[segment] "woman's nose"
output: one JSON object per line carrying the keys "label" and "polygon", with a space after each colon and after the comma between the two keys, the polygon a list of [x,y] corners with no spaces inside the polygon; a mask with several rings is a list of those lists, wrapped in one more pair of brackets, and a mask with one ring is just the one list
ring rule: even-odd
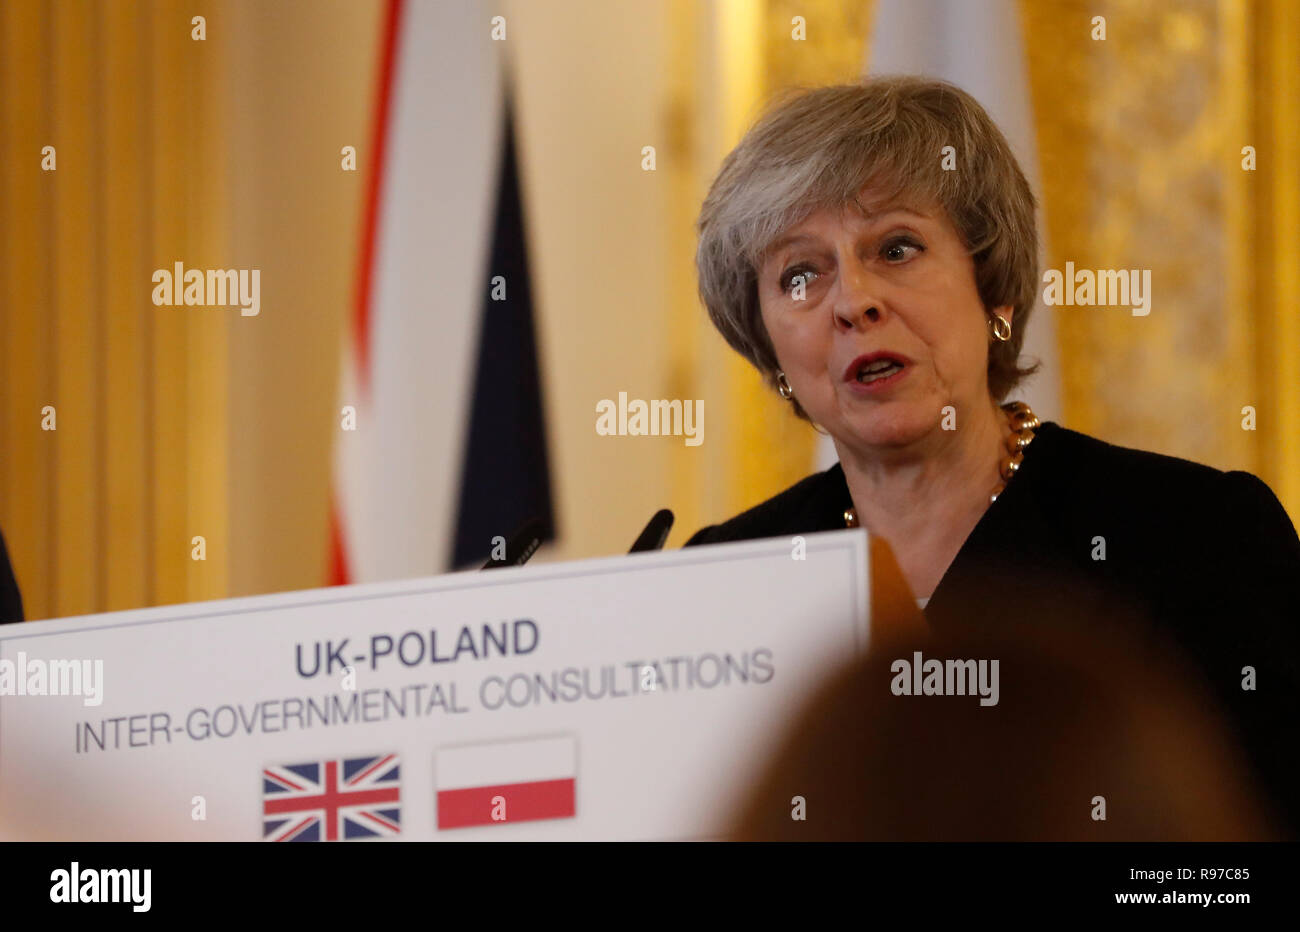
{"label": "woman's nose", "polygon": [[877,282],[873,275],[855,259],[841,261],[840,293],[833,306],[836,325],[845,330],[866,326],[878,322],[883,315],[881,309],[883,305],[877,290]]}

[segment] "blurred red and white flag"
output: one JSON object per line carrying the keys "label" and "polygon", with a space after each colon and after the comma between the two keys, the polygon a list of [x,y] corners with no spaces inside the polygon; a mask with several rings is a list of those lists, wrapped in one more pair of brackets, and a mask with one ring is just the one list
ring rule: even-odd
{"label": "blurred red and white flag", "polygon": [[[492,536],[504,536],[533,515],[550,522],[550,500],[523,221],[503,46],[491,38],[493,11],[478,0],[388,0],[383,16],[370,144],[358,147],[358,164],[366,180],[353,312],[343,351],[331,521],[330,583],[363,582],[440,573],[489,556]],[[344,423],[347,405],[355,411],[354,430]]]}

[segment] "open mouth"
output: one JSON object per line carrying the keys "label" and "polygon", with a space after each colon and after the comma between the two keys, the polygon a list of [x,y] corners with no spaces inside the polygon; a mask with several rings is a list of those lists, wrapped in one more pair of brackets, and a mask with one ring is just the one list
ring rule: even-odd
{"label": "open mouth", "polygon": [[867,384],[886,378],[899,372],[903,369],[903,365],[896,360],[887,358],[859,366],[855,379],[860,383]]}
{"label": "open mouth", "polygon": [[844,374],[845,381],[854,382],[864,386],[876,386],[902,374],[910,361],[905,357],[886,351],[878,351],[873,353],[862,355],[853,360],[847,368]]}

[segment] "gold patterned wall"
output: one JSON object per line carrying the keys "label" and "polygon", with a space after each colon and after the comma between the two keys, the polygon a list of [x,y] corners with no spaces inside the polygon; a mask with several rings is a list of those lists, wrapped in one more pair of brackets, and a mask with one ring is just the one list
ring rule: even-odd
{"label": "gold patterned wall", "polygon": [[1257,187],[1252,197],[1253,235],[1249,240],[1255,247],[1244,261],[1255,282],[1254,297],[1257,304],[1256,356],[1261,398],[1274,414],[1259,434],[1260,473],[1271,483],[1296,524],[1300,526],[1300,6],[1288,0],[1270,0],[1258,6],[1250,26],[1254,49],[1253,93],[1250,126],[1259,146],[1271,155],[1255,180]]}
{"label": "gold patterned wall", "polygon": [[[1141,0],[1021,2],[1039,146],[1050,268],[1151,269],[1152,294],[1150,315],[1138,318],[1121,308],[1068,307],[1056,309],[1067,425],[1113,442],[1257,473],[1272,486],[1294,517],[1300,515],[1297,397],[1296,271],[1300,249],[1295,218],[1298,101],[1295,72],[1300,50],[1295,3],[1228,0],[1154,3]],[[1255,147],[1256,170],[1243,171],[1243,146]],[[1256,431],[1242,430],[1244,407],[1255,409]],[[1093,38],[1097,16],[1105,18],[1105,39]]]}
{"label": "gold patterned wall", "polygon": [[[811,87],[853,81],[861,74],[866,59],[874,6],[874,0],[765,0],[765,13],[763,94],[767,96],[782,89],[797,86]],[[796,17],[802,18],[805,38],[797,41],[792,36]]]}

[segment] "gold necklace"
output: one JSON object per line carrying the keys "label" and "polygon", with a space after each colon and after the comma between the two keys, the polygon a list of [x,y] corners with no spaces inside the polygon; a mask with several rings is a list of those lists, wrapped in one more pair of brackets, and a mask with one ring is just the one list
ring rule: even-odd
{"label": "gold necklace", "polygon": [[[997,490],[990,495],[990,503],[995,502],[1006,486],[1007,481],[1016,474],[1023,461],[1023,451],[1034,439],[1034,430],[1039,427],[1041,422],[1028,405],[1021,401],[1013,401],[1000,406],[1007,414],[1010,431],[1006,444],[1007,452],[1000,465],[1000,480]],[[858,526],[857,510],[852,506],[845,510],[843,515],[846,527],[852,528]]]}

